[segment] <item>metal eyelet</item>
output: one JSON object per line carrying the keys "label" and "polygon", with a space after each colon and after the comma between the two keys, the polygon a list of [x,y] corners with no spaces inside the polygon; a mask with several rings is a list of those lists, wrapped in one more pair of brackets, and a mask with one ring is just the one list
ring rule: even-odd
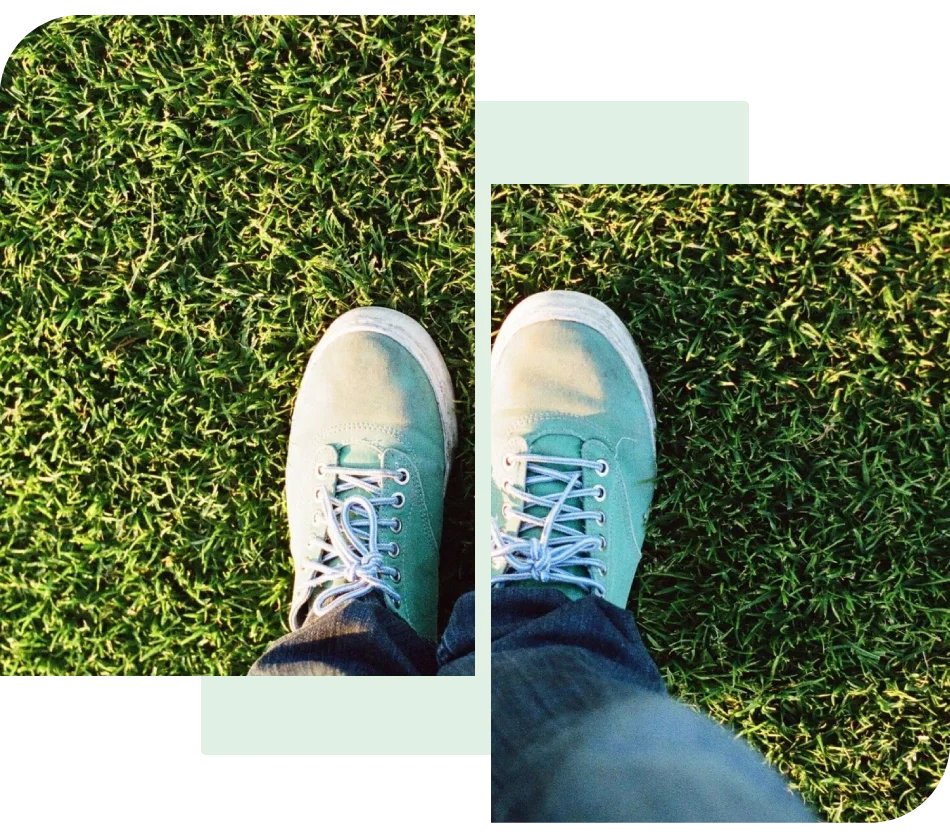
{"label": "metal eyelet", "polygon": [[396,509],[401,509],[405,504],[405,498],[404,494],[400,492],[395,492],[392,497],[397,501],[392,505]]}
{"label": "metal eyelet", "polygon": [[402,529],[402,524],[400,518],[395,518],[394,523],[392,527],[392,533],[396,534],[400,533]]}
{"label": "metal eyelet", "polygon": [[601,511],[598,515],[596,522],[599,526],[604,526],[606,519],[605,513]]}
{"label": "metal eyelet", "polygon": [[315,499],[319,500],[321,498],[321,494],[323,490],[322,487],[318,486],[314,491],[314,495]]}
{"label": "metal eyelet", "polygon": [[397,475],[395,478],[395,482],[400,485],[404,485],[408,483],[410,479],[410,473],[406,468],[401,468],[397,470]]}
{"label": "metal eyelet", "polygon": [[509,517],[509,508],[508,504],[503,504],[502,509],[502,514],[503,518],[508,519]]}
{"label": "metal eyelet", "polygon": [[513,468],[514,464],[514,460],[512,459],[512,455],[506,454],[503,461],[505,468]]}
{"label": "metal eyelet", "polygon": [[597,485],[595,492],[594,499],[599,502],[603,502],[606,498],[606,490],[603,486]]}
{"label": "metal eyelet", "polygon": [[609,569],[608,567],[604,566],[599,568],[598,567],[599,574],[600,572],[601,577],[605,577],[608,575]]}
{"label": "metal eyelet", "polygon": [[392,598],[391,603],[394,609],[398,610],[401,606],[401,600],[399,599],[393,599]]}
{"label": "metal eyelet", "polygon": [[600,458],[602,459],[597,460],[598,465],[597,474],[602,477],[605,477],[609,472],[609,464],[606,459]]}
{"label": "metal eyelet", "polygon": [[316,475],[319,477],[324,477],[326,473],[325,465],[321,463],[316,466]]}
{"label": "metal eyelet", "polygon": [[393,543],[392,547],[393,547],[392,551],[389,553],[390,557],[397,557],[400,553],[400,549],[398,544]]}
{"label": "metal eyelet", "polygon": [[399,570],[396,570],[395,574],[392,576],[392,580],[394,584],[399,584],[401,581],[401,574]]}
{"label": "metal eyelet", "polygon": [[598,537],[600,541],[599,550],[601,551],[605,551],[607,547],[607,542],[605,537],[602,535]]}

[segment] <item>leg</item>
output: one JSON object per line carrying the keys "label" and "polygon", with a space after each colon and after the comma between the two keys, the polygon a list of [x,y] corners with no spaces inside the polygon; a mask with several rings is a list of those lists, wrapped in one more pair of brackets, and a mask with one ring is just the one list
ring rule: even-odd
{"label": "leg", "polygon": [[249,675],[325,675],[329,676],[372,675],[396,676],[409,675],[431,675],[436,673],[435,645],[421,637],[402,619],[393,612],[374,594],[353,601],[321,617],[310,615],[301,627],[272,643],[249,671]]}
{"label": "leg", "polygon": [[462,596],[456,603],[437,651],[438,675],[447,675],[470,676],[475,674],[475,651],[474,630],[475,618],[474,605],[475,595],[473,590]]}
{"label": "leg", "polygon": [[492,753],[493,819],[499,821],[675,821],[810,820],[808,812],[754,753],[716,725],[670,699],[625,607],[640,558],[655,476],[655,416],[647,371],[625,325],[604,304],[578,293],[552,292],[531,296],[511,313],[496,337],[492,353]]}
{"label": "leg", "polygon": [[665,686],[638,633],[631,614],[593,595],[572,601],[558,590],[507,588],[492,591],[492,794],[493,822],[575,821],[618,822],[815,821],[802,803],[756,753],[718,725],[665,695]]}

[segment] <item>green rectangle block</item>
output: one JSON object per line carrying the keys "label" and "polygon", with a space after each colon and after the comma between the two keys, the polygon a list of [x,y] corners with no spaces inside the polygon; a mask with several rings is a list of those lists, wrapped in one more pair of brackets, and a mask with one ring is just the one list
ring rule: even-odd
{"label": "green rectangle block", "polygon": [[[476,107],[476,370],[476,553],[487,553],[490,473],[488,434],[488,384],[490,361],[490,187],[492,183],[746,182],[748,178],[748,106],[742,102],[477,102]],[[476,564],[476,641],[479,671],[475,677],[207,677],[201,679],[201,745],[204,754],[490,754],[489,599],[490,562],[486,556]]]}
{"label": "green rectangle block", "polygon": [[477,134],[476,169],[477,181],[487,177],[495,184],[598,184],[746,183],[749,177],[749,106],[741,101],[707,102],[514,102],[478,101],[476,105]]}
{"label": "green rectangle block", "polygon": [[488,701],[479,695],[477,677],[205,677],[201,679],[201,749],[204,754],[489,754]]}

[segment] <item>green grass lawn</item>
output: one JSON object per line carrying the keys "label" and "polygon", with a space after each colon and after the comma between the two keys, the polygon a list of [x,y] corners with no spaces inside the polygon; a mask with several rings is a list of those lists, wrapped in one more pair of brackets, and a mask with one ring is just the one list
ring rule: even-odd
{"label": "green grass lawn", "polygon": [[946,769],[950,745],[950,448],[948,433],[950,374],[950,188],[878,187],[620,187],[496,186],[493,193],[493,328],[518,300],[536,291],[555,288],[585,291],[608,303],[630,327],[652,377],[657,407],[659,476],[643,561],[629,604],[673,693],[742,733],[784,771],[829,821],[877,821],[901,816],[927,798]]}
{"label": "green grass lawn", "polygon": [[291,407],[309,352],[332,319],[354,306],[392,306],[421,320],[442,348],[456,386],[462,440],[448,501],[441,587],[443,618],[455,597],[473,585],[473,322],[474,22],[473,18],[90,18],[60,19],[27,36],[6,65],[0,95],[0,673],[243,674],[266,644],[284,632],[292,574],[282,490]]}

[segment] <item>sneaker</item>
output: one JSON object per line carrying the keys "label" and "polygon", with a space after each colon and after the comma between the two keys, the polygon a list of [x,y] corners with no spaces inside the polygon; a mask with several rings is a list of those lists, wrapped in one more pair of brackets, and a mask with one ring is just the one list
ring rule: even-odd
{"label": "sneaker", "polygon": [[367,307],[346,312],[329,327],[311,355],[298,392],[291,425],[286,475],[286,493],[295,578],[290,620],[291,631],[300,628],[310,614],[322,616],[359,597],[375,593],[419,634],[434,641],[437,633],[438,560],[445,489],[457,437],[452,384],[440,351],[425,330],[412,318],[390,309]]}
{"label": "sneaker", "polygon": [[621,320],[604,304],[579,292],[553,291],[532,295],[510,312],[495,340],[491,363],[492,530],[492,586],[552,586],[574,599],[591,593],[621,607],[626,605],[640,557],[655,480],[655,420],[649,380],[635,344]]}

